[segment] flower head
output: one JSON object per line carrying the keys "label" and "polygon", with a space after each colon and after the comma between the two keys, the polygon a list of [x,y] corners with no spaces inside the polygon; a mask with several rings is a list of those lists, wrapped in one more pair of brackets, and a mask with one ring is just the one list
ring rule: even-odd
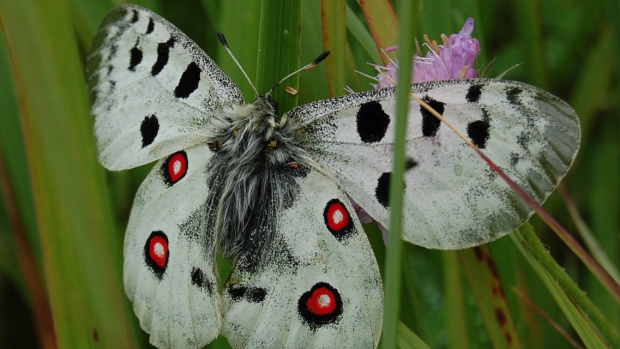
{"label": "flower head", "polygon": [[[474,27],[474,18],[468,18],[464,26],[458,34],[452,34],[449,38],[442,34],[443,45],[440,45],[427,39],[426,44],[430,49],[425,58],[415,55],[413,59],[413,74],[411,82],[416,83],[428,81],[465,78],[475,78],[477,75],[473,67],[479,52],[479,43],[477,39],[471,37]],[[376,69],[382,71],[391,78],[397,80],[398,61],[397,63],[390,62],[386,67],[380,66],[375,66]],[[373,85],[376,89],[396,86],[393,82],[383,74],[377,75],[378,85]],[[396,47],[392,46],[387,49],[387,52],[394,51]]]}

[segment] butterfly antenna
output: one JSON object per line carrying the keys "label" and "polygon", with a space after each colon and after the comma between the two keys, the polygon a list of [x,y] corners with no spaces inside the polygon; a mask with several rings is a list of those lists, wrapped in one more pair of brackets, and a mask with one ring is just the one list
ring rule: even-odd
{"label": "butterfly antenna", "polygon": [[258,97],[259,93],[246,73],[231,51],[226,40],[224,36],[221,32],[217,32],[218,37],[220,41],[229,54],[240,69],[256,93]]}
{"label": "butterfly antenna", "polygon": [[306,71],[311,69],[315,67],[322,61],[330,54],[330,51],[326,51],[322,53],[314,60],[314,61],[307,65],[288,75],[279,81],[266,95],[267,98],[271,95],[272,91],[283,82],[292,76],[302,71]]}

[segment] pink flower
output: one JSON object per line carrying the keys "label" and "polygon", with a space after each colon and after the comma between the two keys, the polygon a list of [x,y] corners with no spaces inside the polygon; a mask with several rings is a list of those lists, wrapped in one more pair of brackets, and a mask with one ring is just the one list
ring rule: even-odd
{"label": "pink flower", "polygon": [[[474,18],[468,18],[461,31],[457,34],[452,34],[449,38],[442,34],[444,45],[438,45],[434,42],[427,41],[427,45],[430,49],[426,57],[414,56],[413,61],[414,69],[411,82],[416,83],[428,81],[452,79],[465,78],[475,78],[477,75],[473,67],[477,58],[479,51],[479,43],[477,39],[471,37],[474,27]],[[374,65],[377,70],[385,72],[391,78],[397,81],[398,62],[394,63],[390,62],[386,67]],[[391,80],[381,73],[377,76],[378,84],[373,86],[377,89],[396,86]],[[387,48],[388,52],[396,50],[394,46]]]}

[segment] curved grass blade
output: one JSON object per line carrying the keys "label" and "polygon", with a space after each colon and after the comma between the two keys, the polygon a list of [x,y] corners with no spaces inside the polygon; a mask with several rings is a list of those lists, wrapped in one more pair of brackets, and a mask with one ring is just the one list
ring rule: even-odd
{"label": "curved grass blade", "polygon": [[399,333],[398,344],[398,348],[405,349],[430,349],[430,347],[412,331],[406,325],[399,321],[399,325],[398,329]]}
{"label": "curved grass blade", "polygon": [[607,346],[593,330],[586,318],[597,328],[612,347],[620,347],[620,334],[617,329],[613,327],[581,289],[574,283],[566,273],[549,254],[528,223],[510,235],[513,242],[546,285],[558,304],[588,348],[603,348]]}
{"label": "curved grass blade", "polygon": [[565,186],[562,184],[557,188],[562,198],[578,232],[593,256],[609,273],[617,282],[620,282],[620,273],[612,261],[592,233],[590,229],[585,223],[573,201],[568,194]]}
{"label": "curved grass blade", "polygon": [[527,297],[524,292],[513,286],[512,291],[516,294],[529,306],[533,309],[550,324],[564,337],[568,340],[574,348],[579,349],[583,349],[583,347],[562,327],[549,315],[543,310],[535,304],[532,300]]}
{"label": "curved grass blade", "polygon": [[116,240],[102,170],[96,160],[91,121],[80,59],[67,3],[61,0],[44,1],[38,0],[11,1],[2,0],[0,4],[0,17],[12,59],[31,178],[38,224],[41,237],[45,272],[58,346],[69,348],[88,348],[96,346],[129,348],[135,347],[136,339],[132,337],[127,319],[128,312],[121,282],[120,242]]}
{"label": "curved grass blade", "polygon": [[357,17],[352,9],[347,4],[346,17],[347,29],[363,48],[368,55],[372,58],[374,64],[381,64],[382,60],[381,56],[374,41],[372,36],[362,21]]}

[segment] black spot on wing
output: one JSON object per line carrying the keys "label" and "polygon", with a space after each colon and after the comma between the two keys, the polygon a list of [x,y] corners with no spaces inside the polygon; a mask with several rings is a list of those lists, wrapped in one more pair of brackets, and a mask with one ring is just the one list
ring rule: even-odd
{"label": "black spot on wing", "polygon": [[[431,137],[435,136],[442,122],[436,117],[428,110],[421,105],[420,108],[422,115],[422,130],[423,136],[427,137]],[[428,104],[432,108],[439,113],[443,115],[445,104],[428,97],[421,99]]]}
{"label": "black spot on wing", "polygon": [[377,200],[383,207],[388,208],[389,206],[389,192],[390,184],[391,172],[387,172],[382,174],[379,178],[377,182],[377,186],[375,189],[375,196]]}
{"label": "black spot on wing", "polygon": [[235,286],[228,288],[227,292],[231,297],[233,301],[239,301],[243,298],[244,298],[247,288],[243,286]]}
{"label": "black spot on wing", "polygon": [[147,28],[146,34],[149,34],[153,32],[154,28],[154,23],[152,18],[149,18],[149,22]]}
{"label": "black spot on wing", "polygon": [[141,62],[143,58],[143,52],[136,46],[138,46],[138,42],[136,42],[136,44],[130,51],[130,64],[128,69],[131,71],[135,71],[136,66],[141,63]]}
{"label": "black spot on wing", "polygon": [[263,288],[259,287],[233,286],[227,289],[227,291],[233,301],[237,302],[245,299],[247,301],[253,303],[258,303],[263,302],[267,294],[267,290]]}
{"label": "black spot on wing", "polygon": [[152,144],[158,133],[159,127],[159,123],[156,115],[146,116],[142,123],[140,128],[142,139],[142,148]]}
{"label": "black spot on wing", "polygon": [[197,287],[202,290],[207,290],[210,294],[212,293],[212,289],[211,285],[201,269],[196,267],[193,267],[191,274],[191,284]]}
{"label": "black spot on wing", "polygon": [[163,69],[167,63],[169,59],[169,50],[173,47],[175,42],[174,38],[170,38],[167,42],[158,44],[157,51],[157,59],[155,63],[152,68],[151,73],[154,76],[158,75]]}
{"label": "black spot on wing", "polygon": [[489,133],[490,125],[488,120],[477,120],[468,124],[467,128],[467,132],[469,137],[476,146],[481,149],[485,148],[490,135]]}
{"label": "black spot on wing", "polygon": [[390,122],[390,118],[384,111],[380,103],[376,101],[373,101],[362,104],[360,107],[357,114],[357,130],[360,137],[364,143],[375,143],[381,141],[385,135]]}
{"label": "black spot on wing", "polygon": [[139,19],[139,13],[135,10],[133,10],[133,15],[131,21],[131,23],[136,23]]}
{"label": "black spot on wing", "polygon": [[468,90],[468,92],[466,96],[466,100],[471,103],[476,103],[479,101],[481,94],[483,85],[477,84],[473,85],[471,85]]}
{"label": "black spot on wing", "polygon": [[246,299],[250,302],[254,303],[258,303],[263,302],[266,296],[267,292],[267,290],[263,288],[257,287],[253,288],[249,288],[247,292],[246,293]]}
{"label": "black spot on wing", "polygon": [[195,62],[191,62],[186,69],[182,75],[180,80],[175,90],[175,97],[180,98],[186,98],[190,96],[198,87],[200,79],[201,70]]}
{"label": "black spot on wing", "polygon": [[506,92],[506,96],[508,100],[511,104],[520,104],[519,98],[518,97],[519,95],[522,91],[522,89],[517,87],[515,87],[508,89]]}

